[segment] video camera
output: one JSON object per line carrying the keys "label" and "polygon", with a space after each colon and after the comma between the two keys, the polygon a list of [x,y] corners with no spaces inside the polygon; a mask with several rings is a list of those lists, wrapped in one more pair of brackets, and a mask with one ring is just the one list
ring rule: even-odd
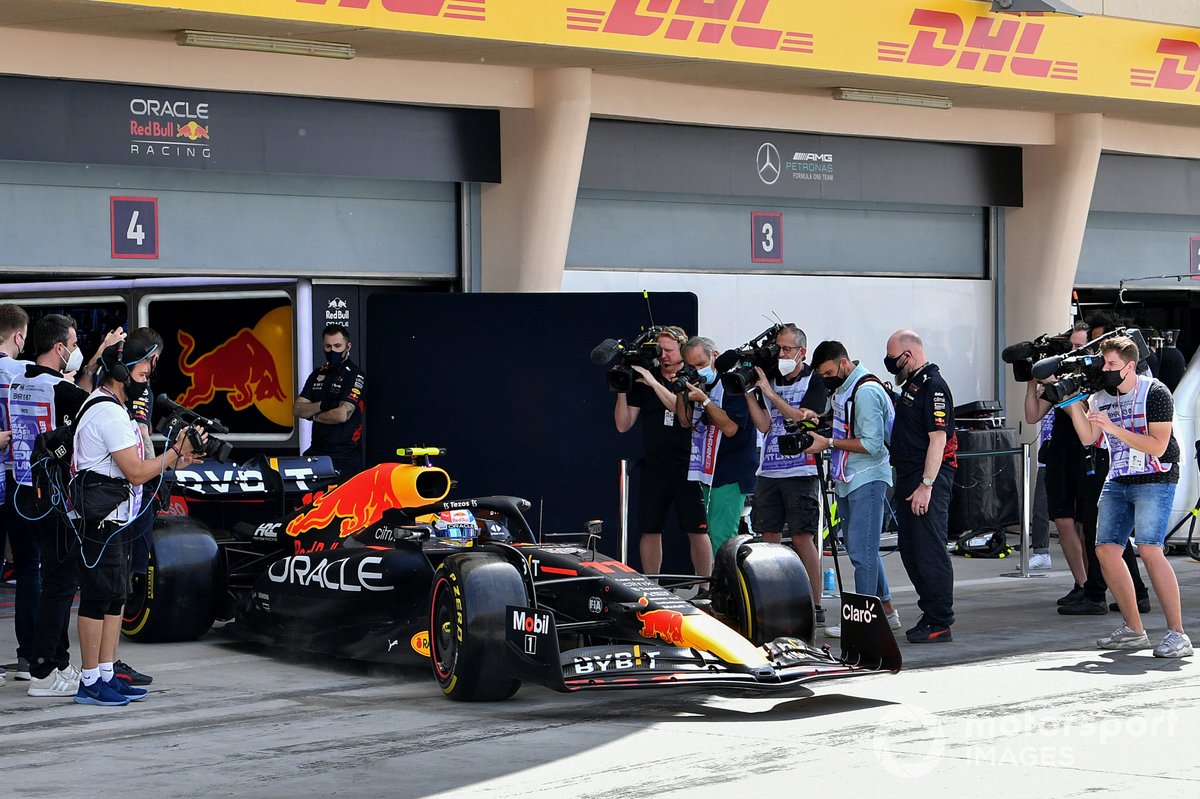
{"label": "video camera", "polygon": [[1149,349],[1140,329],[1120,327],[1104,334],[1077,349],[1038,360],[1031,368],[1032,379],[1045,380],[1054,377],[1055,381],[1045,384],[1042,397],[1056,406],[1061,406],[1103,390],[1104,359],[1100,352],[1100,344],[1106,340],[1120,336],[1126,336],[1132,339],[1138,347],[1139,361],[1149,356]]}
{"label": "video camera", "polygon": [[610,390],[616,393],[627,393],[632,389],[635,377],[634,366],[640,366],[649,370],[659,366],[662,350],[657,340],[662,331],[660,327],[651,327],[631,342],[608,338],[592,350],[589,357],[594,365],[606,365],[616,357],[620,357],[620,361],[607,372],[607,384]]}
{"label": "video camera", "polygon": [[[173,401],[165,394],[159,394],[156,399],[156,404],[169,412],[158,424],[156,431],[165,437],[169,445],[174,442],[180,430],[186,430],[186,435],[197,457],[211,458],[223,463],[232,452],[232,445],[215,437],[212,433],[226,433],[230,431],[217,419],[209,419]],[[207,441],[202,441],[198,427],[208,433]]]}
{"label": "video camera", "polygon": [[743,394],[757,383],[758,377],[754,367],[761,368],[769,379],[778,376],[777,362],[781,350],[775,340],[786,325],[776,324],[764,331],[749,342],[734,350],[724,352],[718,358],[715,367],[721,374],[720,379],[725,391],[734,395]]}
{"label": "video camera", "polygon": [[1065,354],[1071,352],[1070,331],[1058,335],[1044,334],[1030,341],[1019,342],[1005,347],[1001,355],[1003,361],[1012,365],[1014,378],[1017,382],[1026,382],[1034,378],[1031,372],[1034,362],[1053,356]]}
{"label": "video camera", "polygon": [[798,421],[789,419],[784,421],[785,434],[778,436],[779,451],[781,455],[787,457],[796,457],[802,455],[815,441],[814,434],[832,438],[832,410],[814,420],[806,421]]}

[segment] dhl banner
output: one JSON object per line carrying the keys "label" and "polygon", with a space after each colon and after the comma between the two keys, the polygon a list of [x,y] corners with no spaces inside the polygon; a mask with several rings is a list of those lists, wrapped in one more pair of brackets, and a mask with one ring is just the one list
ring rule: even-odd
{"label": "dhl banner", "polygon": [[573,47],[717,61],[735,62],[1089,96],[1200,105],[1200,29],[1096,16],[990,14],[989,4],[967,0],[593,0],[93,0],[117,4],[190,10],[531,44]]}

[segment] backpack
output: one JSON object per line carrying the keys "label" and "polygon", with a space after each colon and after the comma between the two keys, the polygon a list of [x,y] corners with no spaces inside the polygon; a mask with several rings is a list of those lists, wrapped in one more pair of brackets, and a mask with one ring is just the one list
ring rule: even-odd
{"label": "backpack", "polygon": [[867,374],[856,382],[852,389],[848,401],[850,409],[847,420],[847,429],[848,435],[853,435],[854,425],[854,412],[855,404],[854,400],[859,390],[864,384],[872,382],[877,384],[882,388],[889,401],[888,416],[885,426],[884,436],[886,448],[891,449],[891,438],[895,415],[895,401],[892,394],[881,380],[873,374]]}
{"label": "backpack", "polygon": [[65,491],[71,481],[75,434],[78,423],[89,409],[103,402],[121,403],[114,398],[104,395],[87,400],[73,419],[65,418],[62,424],[49,431],[37,434],[31,452],[31,474],[34,500],[25,506],[40,517],[59,505],[65,513],[66,509],[64,502],[54,500],[56,493]]}
{"label": "backpack", "polygon": [[969,558],[1000,559],[1008,557],[1014,551],[1007,543],[1006,533],[1002,530],[997,530],[964,535],[948,546],[949,551],[955,555],[959,555]]}

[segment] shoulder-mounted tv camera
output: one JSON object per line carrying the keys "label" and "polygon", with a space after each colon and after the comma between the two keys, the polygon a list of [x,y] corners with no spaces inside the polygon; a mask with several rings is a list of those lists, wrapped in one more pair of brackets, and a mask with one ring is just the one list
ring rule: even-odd
{"label": "shoulder-mounted tv camera", "polygon": [[[207,418],[173,401],[165,394],[159,394],[155,401],[158,406],[167,410],[168,414],[162,418],[155,430],[164,436],[169,446],[176,440],[180,431],[184,431],[197,457],[211,458],[223,463],[232,453],[232,445],[216,437],[213,433],[226,433],[230,431],[217,419]],[[209,435],[206,441],[201,438],[201,429]]]}
{"label": "shoulder-mounted tv camera", "polygon": [[1033,378],[1032,369],[1034,363],[1053,356],[1065,354],[1071,352],[1070,332],[1055,335],[1044,334],[1032,340],[1015,343],[1004,348],[1001,355],[1003,361],[1012,365],[1014,379],[1019,382],[1027,382]]}
{"label": "shoulder-mounted tv camera", "polygon": [[775,324],[750,341],[734,350],[724,352],[718,357],[715,367],[721,375],[720,379],[725,391],[735,395],[743,394],[757,383],[758,377],[754,367],[761,368],[770,380],[779,376],[777,362],[781,351],[775,339],[787,325]]}
{"label": "shoulder-mounted tv camera", "polygon": [[1145,359],[1150,351],[1140,329],[1121,327],[1108,332],[1077,349],[1038,360],[1031,368],[1031,378],[1047,382],[1043,390],[1043,398],[1057,406],[1063,406],[1104,389],[1104,359],[1099,346],[1105,341],[1123,335],[1133,340],[1138,349],[1138,361]]}
{"label": "shoulder-mounted tv camera", "polygon": [[608,338],[592,350],[590,356],[592,363],[599,366],[608,365],[615,357],[620,359],[607,373],[607,385],[613,393],[627,393],[632,389],[635,378],[634,366],[640,366],[651,371],[659,366],[662,353],[658,338],[664,330],[659,327],[651,327],[630,342]]}

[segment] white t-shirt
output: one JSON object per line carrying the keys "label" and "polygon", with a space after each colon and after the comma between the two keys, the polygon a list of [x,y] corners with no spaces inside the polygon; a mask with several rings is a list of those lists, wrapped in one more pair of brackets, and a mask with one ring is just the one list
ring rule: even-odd
{"label": "white t-shirt", "polygon": [[[125,478],[123,473],[110,454],[136,446],[139,459],[144,457],[142,439],[135,424],[122,404],[111,402],[101,401],[88,409],[79,422],[75,435],[73,463],[76,472],[87,470],[112,477]],[[124,522],[136,515],[138,508],[134,506],[134,496],[140,502],[140,492],[131,492],[131,499],[117,507],[106,519]],[[100,388],[89,395],[88,401],[103,396],[110,396]]]}

